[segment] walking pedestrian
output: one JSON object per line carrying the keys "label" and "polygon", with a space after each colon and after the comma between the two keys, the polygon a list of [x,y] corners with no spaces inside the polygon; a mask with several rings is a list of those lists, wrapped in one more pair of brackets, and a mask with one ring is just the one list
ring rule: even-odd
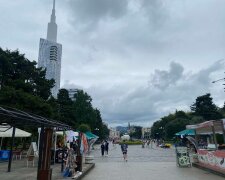
{"label": "walking pedestrian", "polygon": [[124,161],[128,162],[127,161],[128,159],[127,158],[127,152],[128,146],[129,145],[125,144],[125,140],[124,139],[121,145],[121,150],[123,154]]}
{"label": "walking pedestrian", "polygon": [[143,139],[142,144],[142,148],[146,147],[145,146],[145,143]]}
{"label": "walking pedestrian", "polygon": [[105,149],[104,140],[101,145],[101,150],[102,158],[104,155],[104,151]]}
{"label": "walking pedestrian", "polygon": [[115,144],[115,139],[113,139],[112,141],[113,147]]}
{"label": "walking pedestrian", "polygon": [[150,140],[147,140],[147,146],[149,149],[150,141]]}
{"label": "walking pedestrian", "polygon": [[106,155],[108,155],[109,145],[108,141],[106,139],[105,142],[105,149]]}
{"label": "walking pedestrian", "polygon": [[151,147],[152,150],[153,148],[153,146],[154,140],[152,140],[150,141]]}

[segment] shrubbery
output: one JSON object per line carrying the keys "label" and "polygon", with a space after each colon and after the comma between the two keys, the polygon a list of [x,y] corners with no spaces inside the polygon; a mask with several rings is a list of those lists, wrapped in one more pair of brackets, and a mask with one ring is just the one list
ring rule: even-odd
{"label": "shrubbery", "polygon": [[[142,143],[142,141],[137,140],[135,141],[125,141],[125,144],[130,145],[141,145]],[[124,141],[120,141],[119,144],[121,145],[123,142]]]}

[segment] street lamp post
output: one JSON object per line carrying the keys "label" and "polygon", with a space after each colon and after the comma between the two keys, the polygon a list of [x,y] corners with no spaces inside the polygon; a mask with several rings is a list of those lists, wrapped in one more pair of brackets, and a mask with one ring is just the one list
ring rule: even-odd
{"label": "street lamp post", "polygon": [[222,79],[219,79],[211,82],[214,83],[215,83],[219,81],[223,81],[221,80],[225,81],[225,78],[220,78]]}
{"label": "street lamp post", "polygon": [[[220,78],[222,79],[219,79],[211,82],[214,83],[221,81],[225,81],[225,78]],[[225,85],[224,83],[223,85]],[[225,88],[224,87],[224,89],[225,89]]]}

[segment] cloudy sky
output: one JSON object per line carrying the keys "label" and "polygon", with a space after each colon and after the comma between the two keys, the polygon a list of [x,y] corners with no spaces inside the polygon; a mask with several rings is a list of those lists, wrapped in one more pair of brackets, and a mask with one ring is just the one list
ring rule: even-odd
{"label": "cloudy sky", "polygon": [[[223,105],[225,98],[222,82],[212,85],[212,81],[224,77],[225,60],[225,0],[220,0],[56,0],[56,12],[58,28],[58,42],[63,44],[61,86],[68,88],[81,88],[88,92],[93,99],[93,105],[101,110],[103,120],[112,126],[120,124],[125,125],[129,122],[133,124],[148,126],[161,117],[177,110],[189,110],[189,106],[195,101],[196,97],[207,93],[211,93],[215,103],[219,106]],[[47,33],[47,24],[50,19],[52,0],[0,0],[0,46],[5,49],[7,48],[12,50],[19,49],[21,53],[25,53],[27,58],[31,60],[38,60],[39,37],[45,38]]]}

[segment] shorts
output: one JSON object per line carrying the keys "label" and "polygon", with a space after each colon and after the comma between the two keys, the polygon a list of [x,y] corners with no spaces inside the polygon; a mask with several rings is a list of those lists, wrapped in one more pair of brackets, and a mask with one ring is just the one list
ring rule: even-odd
{"label": "shorts", "polygon": [[125,154],[127,154],[127,151],[123,151],[122,153]]}

